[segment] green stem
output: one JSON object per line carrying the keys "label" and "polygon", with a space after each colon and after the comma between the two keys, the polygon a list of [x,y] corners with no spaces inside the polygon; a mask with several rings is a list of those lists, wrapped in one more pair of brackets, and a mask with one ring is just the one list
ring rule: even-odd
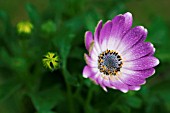
{"label": "green stem", "polygon": [[85,103],[85,113],[88,113],[88,108],[91,101],[93,95],[94,87],[91,87],[88,92],[87,97]]}
{"label": "green stem", "polygon": [[70,113],[75,113],[73,103],[72,96],[73,98],[72,94],[71,87],[68,82],[67,79],[67,77],[65,76],[69,75],[69,73],[66,68],[66,64],[67,63],[63,62],[62,71],[66,85],[67,89],[67,96],[69,104],[69,107]]}

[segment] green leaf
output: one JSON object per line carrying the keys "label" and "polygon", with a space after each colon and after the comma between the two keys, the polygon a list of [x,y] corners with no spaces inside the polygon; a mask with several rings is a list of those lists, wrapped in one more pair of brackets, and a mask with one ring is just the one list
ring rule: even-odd
{"label": "green leaf", "polygon": [[85,109],[86,112],[89,113],[99,113],[95,110],[97,109],[93,109],[95,108],[90,105],[87,105]]}
{"label": "green leaf", "polygon": [[39,92],[32,94],[31,92],[30,96],[35,107],[38,112],[39,113],[50,113],[49,111],[55,106],[59,104],[60,104],[61,100],[62,102],[64,98],[64,96],[60,90],[58,86],[53,86],[55,87],[51,87],[50,89]]}
{"label": "green leaf", "polygon": [[52,111],[44,111],[42,112],[36,112],[39,113],[56,113]]}
{"label": "green leaf", "polygon": [[69,57],[76,58],[82,60],[85,58],[83,56],[85,52],[84,49],[75,47],[71,52],[69,56]]}
{"label": "green leaf", "polygon": [[28,3],[28,5],[27,3],[25,7],[28,14],[32,23],[35,25],[39,25],[40,23],[40,17],[36,9],[32,4]]}
{"label": "green leaf", "polygon": [[57,37],[54,38],[53,42],[55,46],[56,46],[59,51],[60,55],[62,59],[61,60],[65,62],[67,58],[70,51],[71,45],[71,43],[74,37],[74,35],[67,33],[69,34],[65,34],[65,32],[63,33],[64,32],[60,32]]}
{"label": "green leaf", "polygon": [[156,99],[159,100],[157,99],[161,100],[162,104],[161,102],[161,105],[165,105],[166,107],[166,111],[167,109],[170,113],[170,107],[169,109],[170,103],[170,93],[169,89],[170,85],[170,78],[166,77],[168,78],[162,80],[153,86],[151,88],[151,95],[155,95]]}
{"label": "green leaf", "polygon": [[85,19],[85,24],[88,31],[92,31],[92,33],[94,33],[95,27],[96,26],[98,21],[99,21],[99,15],[96,15],[98,14],[94,12],[90,12],[86,14]]}
{"label": "green leaf", "polygon": [[108,17],[111,19],[117,15],[120,14],[124,14],[122,13],[126,12],[126,5],[120,1],[118,1],[120,2],[116,4],[113,8],[108,14]]}
{"label": "green leaf", "polygon": [[6,82],[2,83],[0,86],[0,101],[3,101],[15,93],[21,86],[22,85],[18,82],[17,81],[15,78],[11,78],[10,80],[6,80]]}
{"label": "green leaf", "polygon": [[168,79],[166,80],[164,80],[158,83],[152,87],[151,88],[153,94],[157,94],[161,96],[166,102],[170,103],[170,93],[169,89],[170,85],[170,80]]}
{"label": "green leaf", "polygon": [[128,106],[124,105],[120,105],[122,106],[117,106],[117,110],[118,108],[120,112],[123,113],[131,113],[131,110]]}
{"label": "green leaf", "polygon": [[140,98],[134,95],[135,96],[131,96],[127,97],[127,104],[132,107],[135,108],[140,108],[142,104],[142,102]]}
{"label": "green leaf", "polygon": [[11,26],[10,22],[9,17],[5,11],[0,10],[0,19],[1,21],[0,22],[3,22],[1,23],[0,24],[1,25],[2,24],[2,29],[0,25],[0,27],[1,31],[1,33],[4,33],[5,31],[8,32],[9,32],[9,31],[11,27]]}
{"label": "green leaf", "polygon": [[61,60],[62,70],[66,80],[69,84],[75,85],[76,83],[76,79],[72,76],[71,75],[68,71],[67,68],[67,59],[70,52],[71,46],[73,44],[71,44],[74,38],[75,38],[74,34],[73,34],[69,32],[68,33],[62,32],[65,31],[69,31],[69,29],[68,29],[64,27],[63,26],[63,30],[62,28],[61,31],[58,35],[58,36],[54,38],[53,42],[54,44],[57,48],[59,52],[59,54],[61,58]]}
{"label": "green leaf", "polygon": [[154,45],[156,49],[156,55],[159,59],[160,58],[161,61],[170,62],[170,57],[167,56],[170,56],[169,46],[170,40],[169,41],[169,36],[168,32],[169,32],[167,24],[164,22],[162,18],[158,17],[157,16],[155,20],[155,17],[154,19],[151,25],[150,25],[148,37],[146,40],[152,42]]}
{"label": "green leaf", "polygon": [[80,85],[79,84],[77,80],[77,78],[76,78],[69,73],[68,70],[64,69],[63,68],[63,73],[66,78],[65,78],[67,82],[71,85],[76,86]]}

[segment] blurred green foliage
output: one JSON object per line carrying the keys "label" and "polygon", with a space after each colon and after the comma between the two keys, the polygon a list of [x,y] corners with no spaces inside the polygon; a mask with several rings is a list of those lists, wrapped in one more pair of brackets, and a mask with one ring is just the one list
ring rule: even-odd
{"label": "blurred green foliage", "polygon": [[[34,27],[29,34],[22,35],[18,33],[17,25],[5,10],[0,9],[0,113],[170,113],[170,78],[169,74],[170,62],[170,56],[169,45],[170,41],[169,37],[170,25],[163,17],[156,14],[156,12],[149,15],[150,18],[145,22],[141,21],[137,18],[135,16],[135,11],[129,9],[134,6],[129,5],[137,2],[133,0],[66,0],[48,0],[46,3],[45,8],[41,9],[41,4],[38,9],[32,2],[25,4],[25,12],[28,16],[27,20],[17,19],[17,23],[24,21],[30,21]],[[115,15],[129,11],[131,11],[135,18],[134,26],[141,23],[145,25],[149,32],[147,40],[152,42],[156,48],[156,55],[160,60],[160,64],[156,69],[156,74],[148,79],[146,85],[142,86],[141,90],[137,92],[131,91],[125,94],[117,90],[109,89],[108,93],[104,92],[101,88],[88,79],[84,79],[82,76],[82,70],[85,64],[83,56],[86,51],[84,45],[84,34],[86,30],[94,31],[97,22],[101,19],[105,21],[114,17]],[[44,68],[42,62],[42,56],[50,51],[59,53],[58,54],[61,59],[61,68],[52,72],[49,70]],[[10,9],[10,5],[5,7]],[[14,2],[8,2],[11,4]]]}

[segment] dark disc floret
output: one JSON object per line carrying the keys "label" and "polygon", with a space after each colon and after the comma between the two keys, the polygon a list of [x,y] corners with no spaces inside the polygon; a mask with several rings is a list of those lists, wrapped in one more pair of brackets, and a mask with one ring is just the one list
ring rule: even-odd
{"label": "dark disc floret", "polygon": [[100,71],[101,72],[106,75],[116,75],[117,72],[120,71],[120,67],[121,69],[123,62],[122,64],[122,60],[120,56],[116,51],[112,50],[107,50],[103,52],[98,56],[98,68]]}

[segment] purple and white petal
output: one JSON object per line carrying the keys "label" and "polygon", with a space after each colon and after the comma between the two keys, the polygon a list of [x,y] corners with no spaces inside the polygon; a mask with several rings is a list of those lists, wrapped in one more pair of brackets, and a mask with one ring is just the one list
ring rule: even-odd
{"label": "purple and white petal", "polygon": [[93,36],[92,32],[88,31],[85,33],[85,46],[88,51],[90,47],[92,42],[93,42]]}
{"label": "purple and white petal", "polygon": [[99,39],[99,43],[101,46],[102,51],[105,51],[107,48],[107,42],[110,36],[111,31],[112,27],[112,22],[111,21],[107,21],[104,25],[102,29],[101,30]]}
{"label": "purple and white petal", "polygon": [[144,42],[141,43],[136,45],[132,48],[130,50],[126,50],[128,51],[124,54],[122,54],[123,58],[125,62],[128,61],[135,60],[150,54],[151,53],[155,52],[154,51],[154,49],[153,44],[152,44],[148,42],[144,43]]}
{"label": "purple and white petal", "polygon": [[129,90],[133,90],[136,91],[140,90],[141,87],[139,86],[128,86],[129,88]]}
{"label": "purple and white petal", "polygon": [[120,71],[121,73],[125,73],[132,76],[136,76],[144,79],[149,77],[153,75],[155,73],[155,69],[153,68],[148,69],[144,70],[132,70],[124,68],[123,67]]}
{"label": "purple and white petal", "polygon": [[95,29],[94,38],[94,46],[98,52],[99,53],[103,52],[102,51],[101,48],[99,44],[99,40],[100,32],[102,28],[102,20],[100,20],[97,25]]}
{"label": "purple and white petal", "polygon": [[125,17],[125,27],[124,25],[125,29],[128,29],[126,31],[130,29],[132,25],[133,18],[131,13],[129,12],[126,13],[122,15]]}
{"label": "purple and white petal", "polygon": [[145,84],[146,80],[145,82],[145,79],[144,79],[139,76],[135,76],[128,74],[124,73],[120,73],[122,74],[118,75],[118,78],[124,83],[128,85],[140,85]]}
{"label": "purple and white petal", "polygon": [[120,90],[121,91],[125,93],[128,92],[128,85],[127,85],[120,80],[117,76],[111,76],[110,79],[110,84],[113,86],[111,88],[115,89],[115,88]]}
{"label": "purple and white petal", "polygon": [[124,26],[123,28],[123,26],[125,22],[125,20],[124,16],[120,15],[121,16],[117,16],[112,20],[112,24],[113,23],[111,32],[110,37],[108,41],[107,46],[109,50],[115,50],[116,48],[117,42],[120,42],[122,37],[123,37],[122,34]]}
{"label": "purple and white petal", "polygon": [[151,51],[151,54],[150,52],[148,56],[153,56],[156,50],[153,46],[153,51]]}
{"label": "purple and white petal", "polygon": [[87,54],[84,54],[85,60],[87,65],[91,67],[96,67],[97,68],[98,67],[98,63],[90,58]]}
{"label": "purple and white petal", "polygon": [[126,68],[132,70],[144,70],[157,66],[159,64],[159,60],[156,58],[152,56],[147,56],[149,57],[144,57],[139,59],[127,62],[124,62],[123,67],[124,68]]}
{"label": "purple and white petal", "polygon": [[97,71],[97,73],[90,76],[88,77],[97,84],[99,84],[97,81],[98,77],[101,75],[99,71]]}
{"label": "purple and white petal", "polygon": [[83,70],[83,77],[86,78],[87,78],[94,75],[98,72],[98,69],[96,68],[92,68],[88,66],[85,66]]}
{"label": "purple and white petal", "polygon": [[116,49],[121,41],[123,37],[130,29],[132,25],[132,19],[133,21],[132,14],[128,12],[123,15],[119,15],[117,16],[113,19],[112,20],[113,25],[112,27],[111,36],[108,41],[108,49],[115,50],[116,50]]}
{"label": "purple and white petal", "polygon": [[95,48],[93,44],[91,51],[90,49],[89,54],[91,57],[91,59],[97,62],[98,57],[99,53],[97,52],[96,47]]}
{"label": "purple and white petal", "polygon": [[129,31],[123,38],[117,49],[118,52],[119,50],[119,53],[124,53],[122,52],[126,51],[135,45],[135,44],[141,42],[139,41],[144,41],[145,29],[143,26],[138,26],[134,28]]}
{"label": "purple and white petal", "polygon": [[103,84],[103,80],[104,80],[101,74],[102,73],[100,73],[96,80],[96,81],[103,89],[103,90],[107,92],[107,90],[106,85]]}

